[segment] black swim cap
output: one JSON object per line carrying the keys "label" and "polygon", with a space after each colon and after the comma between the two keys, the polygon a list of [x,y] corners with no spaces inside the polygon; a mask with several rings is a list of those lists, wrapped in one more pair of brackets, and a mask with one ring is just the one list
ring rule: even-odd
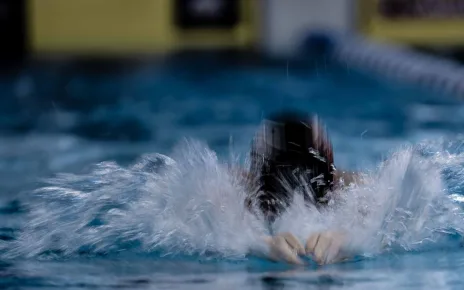
{"label": "black swim cap", "polygon": [[256,136],[253,141],[251,153],[251,166],[250,171],[253,175],[258,177],[259,189],[255,196],[255,200],[265,215],[271,219],[275,218],[289,205],[293,198],[293,194],[302,188],[306,202],[317,203],[322,202],[327,192],[333,188],[334,178],[334,165],[332,145],[325,130],[316,116],[294,111],[287,111],[271,115],[264,120]]}

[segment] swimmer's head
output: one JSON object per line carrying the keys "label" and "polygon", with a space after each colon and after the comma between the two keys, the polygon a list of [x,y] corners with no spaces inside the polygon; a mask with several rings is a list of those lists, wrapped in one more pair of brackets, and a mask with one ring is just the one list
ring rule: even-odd
{"label": "swimmer's head", "polygon": [[258,178],[259,190],[255,196],[255,201],[265,216],[272,221],[290,204],[295,193],[299,192],[303,194],[306,202],[317,204],[325,201],[324,196],[333,188],[334,180],[334,165],[332,145],[323,127],[317,117],[293,111],[274,114],[265,119],[253,141],[251,153],[251,173]]}

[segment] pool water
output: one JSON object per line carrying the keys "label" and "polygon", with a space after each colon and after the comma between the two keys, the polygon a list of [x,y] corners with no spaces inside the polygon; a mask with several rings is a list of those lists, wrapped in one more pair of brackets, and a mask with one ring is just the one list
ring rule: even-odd
{"label": "pool water", "polygon": [[[326,60],[274,61],[234,55],[180,55],[169,59],[105,63],[60,61],[30,63],[1,76],[0,121],[0,190],[0,288],[5,289],[239,289],[340,289],[463,289],[464,254],[461,245],[463,230],[463,155],[461,131],[464,124],[464,106],[454,98],[398,83],[391,83],[352,68]],[[333,142],[337,167],[365,172],[366,184],[352,187],[340,193],[340,206],[323,214],[305,211],[296,205],[277,223],[278,230],[290,231],[302,239],[315,231],[330,227],[342,228],[352,234],[357,254],[345,263],[320,267],[308,260],[304,268],[271,262],[247,255],[248,248],[258,246],[257,234],[264,231],[262,223],[242,209],[243,187],[227,172],[227,162],[243,163],[252,137],[262,117],[281,108],[295,108],[316,112],[324,119]],[[380,166],[385,158],[391,161]]]}

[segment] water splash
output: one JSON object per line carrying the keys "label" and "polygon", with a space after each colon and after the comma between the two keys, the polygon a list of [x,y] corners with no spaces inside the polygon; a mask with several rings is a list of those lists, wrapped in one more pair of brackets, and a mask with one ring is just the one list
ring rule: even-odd
{"label": "water splash", "polygon": [[[281,230],[289,229],[303,239],[313,232],[329,229],[341,230],[347,233],[352,243],[350,250],[367,255],[373,255],[388,251],[421,251],[446,247],[457,247],[461,245],[461,237],[464,232],[464,213],[458,202],[461,198],[459,193],[450,194],[462,185],[463,154],[458,152],[452,153],[443,141],[432,143],[424,143],[414,146],[406,146],[395,152],[374,171],[362,173],[362,183],[351,186],[341,191],[333,193],[333,200],[327,209],[320,211],[309,211],[297,203],[280,221],[277,227]],[[452,179],[455,184],[449,183]]]}
{"label": "water splash", "polygon": [[[35,197],[27,202],[30,209],[28,220],[15,244],[15,248],[9,250],[8,254],[34,256],[52,250],[62,255],[75,255],[83,252],[100,253],[111,253],[130,249],[140,252],[159,252],[163,255],[190,254],[204,255],[210,253],[218,254],[222,257],[233,258],[243,257],[249,244],[262,228],[255,218],[243,208],[245,192],[240,178],[230,175],[226,164],[220,163],[216,155],[203,144],[193,141],[186,141],[176,149],[171,158],[159,154],[145,155],[136,163],[126,169],[113,162],[98,163],[87,175],[61,174],[47,181],[48,185],[35,191]],[[236,235],[239,228],[241,235]]]}
{"label": "water splash", "polygon": [[[214,152],[201,142],[187,140],[179,145],[169,157],[158,154],[143,155],[133,166],[123,167],[113,162],[97,163],[87,174],[60,174],[47,181],[47,185],[35,191],[26,204],[29,209],[26,220],[17,239],[0,244],[3,250],[1,255],[11,257],[39,257],[44,255],[75,256],[86,254],[96,255],[129,252],[166,256],[195,255],[225,259],[243,259],[247,254],[249,249],[260,246],[259,237],[266,232],[265,223],[244,209],[246,190],[241,176],[232,174],[229,167],[235,165],[221,162]],[[346,231],[351,238],[352,248],[357,254],[372,255],[387,251],[418,251],[447,247],[457,247],[464,232],[463,213],[459,201],[462,193],[464,152],[460,151],[462,141],[442,141],[402,147],[376,169],[362,174],[363,183],[333,193],[333,200],[325,210],[307,210],[297,196],[291,208],[275,224],[276,231],[290,231],[303,240],[316,230],[335,229]]]}

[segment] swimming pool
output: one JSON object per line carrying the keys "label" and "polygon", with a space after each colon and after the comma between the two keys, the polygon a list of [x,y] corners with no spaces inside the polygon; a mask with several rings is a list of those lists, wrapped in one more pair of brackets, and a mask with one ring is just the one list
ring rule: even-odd
{"label": "swimming pool", "polygon": [[[32,63],[2,77],[0,167],[0,286],[5,289],[84,289],[88,288],[157,289],[305,289],[309,287],[325,289],[462,288],[464,257],[460,244],[462,225],[460,202],[462,187],[462,138],[460,134],[464,124],[464,106],[456,100],[403,84],[390,83],[343,65],[319,60],[273,62],[253,57],[213,55],[199,56],[182,55],[160,61],[145,61],[116,64],[112,62],[101,65],[68,62]],[[366,187],[348,190],[348,208],[370,207],[383,213],[365,220],[366,232],[358,228],[346,209],[345,220],[332,214],[327,223],[354,230],[365,242],[361,256],[347,263],[322,267],[311,264],[301,269],[245,256],[245,248],[251,244],[254,228],[241,218],[237,198],[227,194],[237,190],[225,172],[222,163],[246,155],[250,140],[262,116],[278,108],[298,108],[318,112],[326,122],[334,145],[336,162],[339,167],[372,172]],[[174,166],[183,178],[160,177],[153,179],[160,164]],[[282,224],[302,235],[315,228],[289,223],[284,220]],[[378,251],[375,236],[380,232],[387,237],[387,250]],[[377,174],[374,169],[393,151],[396,157]],[[296,210],[290,218],[300,215],[305,222],[318,216],[306,216]],[[229,208],[219,212],[210,206],[216,202]],[[54,177],[44,189],[40,178]],[[198,141],[181,142],[182,137],[191,137]],[[318,227],[328,226],[325,222],[316,221]],[[168,206],[169,211],[157,212],[159,208]],[[420,143],[414,150],[406,145]],[[152,153],[168,154],[170,159]],[[201,202],[209,198],[210,205]]]}

